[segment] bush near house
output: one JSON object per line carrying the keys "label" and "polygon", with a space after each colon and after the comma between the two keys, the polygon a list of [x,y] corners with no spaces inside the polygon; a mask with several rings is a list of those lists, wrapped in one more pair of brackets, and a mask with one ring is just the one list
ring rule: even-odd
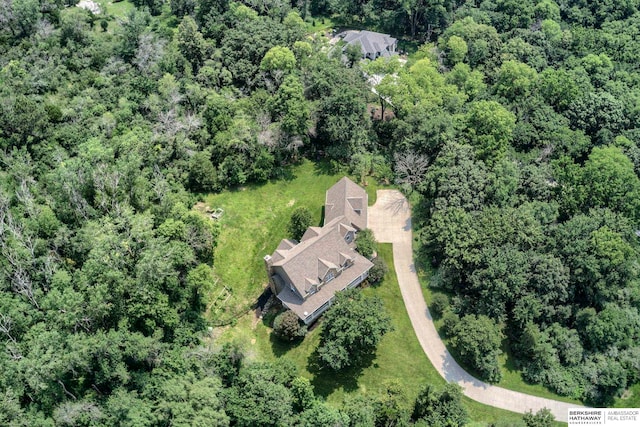
{"label": "bush near house", "polygon": [[370,259],[376,251],[376,241],[374,237],[373,232],[369,229],[364,229],[359,231],[356,237],[356,250],[363,256]]}
{"label": "bush near house", "polygon": [[291,238],[299,241],[301,239],[308,227],[312,226],[313,217],[310,211],[305,207],[297,207],[293,212],[287,229]]}
{"label": "bush near house", "polygon": [[306,326],[302,325],[297,315],[290,310],[288,310],[278,315],[274,320],[273,327],[273,333],[280,339],[286,341],[295,341],[304,338],[307,332]]}
{"label": "bush near house", "polygon": [[378,256],[373,261],[374,266],[369,270],[369,274],[368,279],[369,283],[373,285],[378,284],[383,279],[385,275],[388,271],[388,267],[386,263],[382,258]]}

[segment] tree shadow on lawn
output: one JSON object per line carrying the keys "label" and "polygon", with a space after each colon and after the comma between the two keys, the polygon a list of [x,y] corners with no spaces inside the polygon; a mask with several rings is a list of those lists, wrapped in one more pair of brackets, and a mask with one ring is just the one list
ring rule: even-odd
{"label": "tree shadow on lawn", "polygon": [[336,390],[341,389],[346,393],[352,392],[358,390],[358,379],[366,368],[370,366],[378,369],[378,364],[372,362],[375,358],[375,352],[364,357],[362,361],[359,365],[343,369],[336,371],[322,365],[317,349],[308,357],[307,370],[314,375],[311,382],[317,395],[324,397],[325,399]]}
{"label": "tree shadow on lawn", "polygon": [[298,339],[294,341],[287,342],[280,339],[275,335],[272,330],[269,335],[269,339],[273,352],[275,356],[280,357],[284,355],[293,349],[297,348],[303,341],[303,339]]}
{"label": "tree shadow on lawn", "polygon": [[[501,344],[501,349],[505,356],[504,370],[511,374],[516,373],[521,374],[521,370],[515,357],[512,351],[508,339],[504,338]],[[536,383],[528,381],[522,376],[523,381],[528,384],[534,384]]]}
{"label": "tree shadow on lawn", "polygon": [[298,177],[295,173],[295,167],[301,164],[301,162],[293,162],[284,165],[276,166],[272,172],[272,178],[270,178],[270,182],[276,184],[281,181],[293,181]]}
{"label": "tree shadow on lawn", "polygon": [[314,175],[332,175],[336,174],[335,168],[330,161],[323,159],[319,159],[314,162]]}

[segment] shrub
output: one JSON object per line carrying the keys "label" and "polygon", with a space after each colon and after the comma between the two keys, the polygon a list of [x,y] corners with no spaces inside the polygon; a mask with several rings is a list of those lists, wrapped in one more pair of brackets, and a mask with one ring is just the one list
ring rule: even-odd
{"label": "shrub", "polygon": [[373,266],[369,272],[368,280],[372,284],[376,284],[380,282],[384,277],[388,271],[388,267],[385,261],[380,257],[376,257],[373,261]]}
{"label": "shrub", "polygon": [[273,331],[277,337],[285,341],[289,341],[289,342],[304,338],[307,331],[306,325],[302,325],[298,317],[294,312],[287,310],[276,317],[273,324]]}
{"label": "shrub", "polygon": [[444,294],[438,293],[433,296],[431,304],[431,311],[434,316],[438,318],[442,316],[445,311],[449,306],[449,298]]}
{"label": "shrub", "polygon": [[450,343],[459,356],[461,361],[474,369],[478,374],[481,379],[490,382],[499,382],[502,377],[499,364],[498,357],[502,352],[500,348],[503,335],[498,324],[488,317],[483,315],[465,315],[457,324],[453,329],[452,337]]}
{"label": "shrub", "polygon": [[443,327],[442,325],[443,332],[446,337],[451,337],[455,328],[460,321],[459,316],[451,310],[447,310],[442,314],[443,322]]}
{"label": "shrub", "polygon": [[290,221],[288,225],[288,231],[291,237],[296,240],[300,240],[309,226],[311,226],[312,222],[312,215],[310,211],[305,207],[297,207],[293,212],[291,216]]}
{"label": "shrub", "polygon": [[550,427],[554,425],[555,417],[548,408],[542,408],[537,413],[533,414],[531,410],[523,415],[523,420],[527,427]]}
{"label": "shrub", "polygon": [[376,242],[373,233],[370,229],[365,229],[357,233],[356,239],[356,248],[359,253],[364,257],[369,258],[373,255],[376,250]]}

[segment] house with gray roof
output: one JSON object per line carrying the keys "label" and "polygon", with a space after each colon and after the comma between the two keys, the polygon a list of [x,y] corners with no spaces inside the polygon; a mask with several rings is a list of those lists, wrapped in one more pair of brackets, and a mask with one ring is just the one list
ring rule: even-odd
{"label": "house with gray roof", "polygon": [[346,44],[344,48],[349,45],[359,44],[361,49],[363,59],[369,59],[373,60],[381,56],[384,57],[388,57],[397,54],[397,40],[389,35],[365,30],[361,31],[350,30],[344,32],[339,35]]}
{"label": "house with gray roof", "polygon": [[369,270],[373,267],[372,262],[355,251],[355,236],[358,231],[366,228],[368,199],[366,192],[345,176],[326,192],[324,225],[320,227],[309,227],[299,241],[284,238],[273,253],[264,257],[271,290],[286,307],[291,310],[306,324],[312,323],[330,306],[336,292],[357,286],[368,277]]}

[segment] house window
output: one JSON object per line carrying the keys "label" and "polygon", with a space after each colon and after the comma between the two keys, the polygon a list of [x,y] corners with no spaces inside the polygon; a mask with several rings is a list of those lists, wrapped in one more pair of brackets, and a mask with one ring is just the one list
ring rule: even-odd
{"label": "house window", "polygon": [[335,278],[335,274],[333,270],[331,270],[326,274],[324,282],[327,283],[334,279]]}
{"label": "house window", "polygon": [[351,231],[350,231],[346,234],[345,239],[346,243],[350,243],[349,244],[353,241],[354,237],[354,233]]}

